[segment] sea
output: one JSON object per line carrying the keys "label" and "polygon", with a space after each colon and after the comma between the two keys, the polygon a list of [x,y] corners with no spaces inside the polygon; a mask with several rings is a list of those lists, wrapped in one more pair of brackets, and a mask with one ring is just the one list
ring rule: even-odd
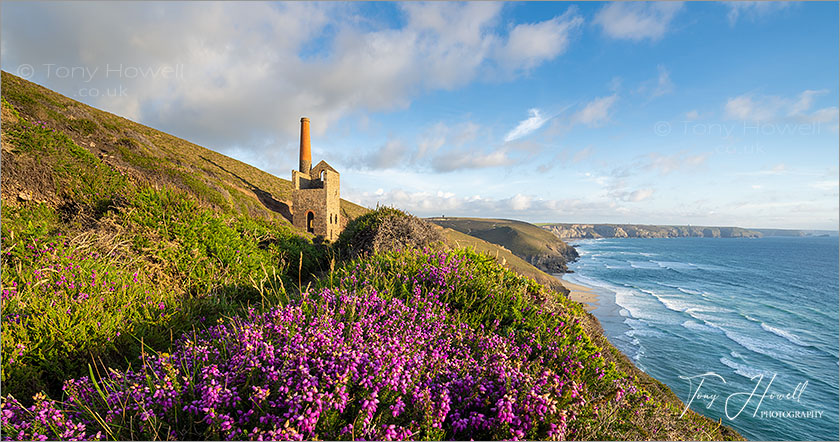
{"label": "sea", "polygon": [[675,394],[693,410],[733,427],[749,440],[837,440],[840,435],[838,424],[838,374],[840,367],[838,360],[838,292],[838,236],[820,237],[601,239],[569,240],[582,256],[568,267],[575,273],[563,275],[563,279],[593,288],[599,296],[599,305],[593,312],[603,326],[610,341],[646,373],[668,385]]}

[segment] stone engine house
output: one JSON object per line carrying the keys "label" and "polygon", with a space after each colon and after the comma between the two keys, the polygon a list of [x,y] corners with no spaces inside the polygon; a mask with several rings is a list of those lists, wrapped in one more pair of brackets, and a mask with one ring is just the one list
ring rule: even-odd
{"label": "stone engine house", "polygon": [[309,119],[304,117],[301,121],[299,170],[292,170],[292,181],[294,188],[292,198],[292,221],[294,226],[330,241],[336,241],[342,229],[342,221],[340,213],[340,181],[338,172],[324,161],[320,161],[315,167],[311,166],[311,155]]}

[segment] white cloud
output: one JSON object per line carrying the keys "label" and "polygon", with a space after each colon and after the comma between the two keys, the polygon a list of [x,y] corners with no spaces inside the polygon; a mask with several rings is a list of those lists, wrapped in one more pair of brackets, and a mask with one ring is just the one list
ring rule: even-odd
{"label": "white cloud", "polygon": [[573,157],[572,160],[573,163],[578,163],[588,158],[592,155],[593,151],[592,146],[587,146],[587,147],[576,152]]}
{"label": "white cloud", "polygon": [[674,91],[674,85],[670,77],[670,71],[665,66],[660,64],[657,67],[658,74],[656,78],[643,82],[638,88],[636,92],[648,96],[650,100],[670,93]]}
{"label": "white cloud", "polygon": [[601,26],[602,30],[607,36],[618,39],[627,39],[637,41],[647,39],[654,41],[661,39],[668,30],[670,23],[683,6],[682,2],[614,2],[603,7],[596,15],[594,22]]}
{"label": "white cloud", "polygon": [[806,90],[801,93],[796,101],[791,105],[789,110],[789,114],[794,115],[800,114],[804,112],[809,110],[813,104],[814,98],[820,95],[824,94],[828,92],[827,90]]}
{"label": "white cloud", "polygon": [[471,122],[467,122],[457,126],[454,130],[454,132],[451,137],[452,139],[452,144],[456,146],[461,146],[474,141],[477,137],[481,128],[479,125]]}
{"label": "white cloud", "polygon": [[422,131],[414,140],[408,141],[404,138],[392,138],[373,150],[358,148],[347,151],[337,164],[359,171],[397,169],[403,171],[451,172],[456,170],[479,169],[515,165],[524,158],[533,157],[541,146],[528,141],[515,141],[503,144],[489,145],[481,145],[477,140],[479,133],[486,132],[483,127],[470,121],[450,125],[443,122],[439,122]]}
{"label": "white cloud", "polygon": [[783,173],[787,171],[787,167],[784,163],[780,163],[775,165],[769,170],[772,174],[779,174]]}
{"label": "white cloud", "polygon": [[[364,192],[347,196],[353,200],[368,207],[373,207],[377,204],[395,206],[418,216],[474,216],[487,217],[490,212],[496,217],[536,221],[541,220],[558,221],[570,217],[578,217],[582,219],[590,219],[616,217],[620,214],[622,219],[626,219],[626,209],[613,199],[582,199],[578,198],[560,199],[544,199],[519,193],[506,198],[491,198],[480,195],[474,195],[463,197],[448,192],[427,190],[413,192],[400,189],[395,189],[382,193]],[[643,197],[646,192],[642,191],[638,194]]]}
{"label": "white cloud", "polygon": [[[677,206],[659,207],[662,198],[656,198],[660,190],[645,186],[627,189],[619,188],[576,198],[544,199],[534,195],[518,193],[494,197],[473,192],[463,196],[426,184],[419,192],[399,188],[377,193],[371,192],[356,193],[346,192],[349,199],[369,207],[382,204],[395,206],[419,216],[468,216],[508,218],[537,222],[579,222],[720,225],[735,225],[745,227],[822,228],[836,228],[837,220],[836,195],[829,199],[810,202],[802,201],[798,194],[789,201],[761,191],[749,191],[744,202],[716,203],[705,198],[698,199],[686,194]],[[826,191],[836,194],[838,186],[825,183]],[[837,181],[830,177],[825,180]]]}
{"label": "white cloud", "polygon": [[414,156],[415,161],[425,158],[429,154],[436,152],[446,143],[447,137],[449,130],[448,126],[442,122],[439,122],[425,132],[420,138],[417,150]]}
{"label": "white cloud", "polygon": [[840,185],[840,181],[836,180],[825,180],[811,183],[810,186],[817,189],[825,191],[837,191]]}
{"label": "white cloud", "polygon": [[804,116],[804,120],[807,122],[818,123],[826,123],[835,122],[835,126],[834,124],[833,129],[837,133],[838,108],[836,107],[830,107],[817,110],[810,114]]}
{"label": "white cloud", "polygon": [[700,115],[698,111],[696,110],[692,110],[687,112],[686,112],[685,116],[686,120],[694,120],[698,119]]}
{"label": "white cloud", "polygon": [[683,151],[670,155],[665,155],[657,153],[653,153],[648,155],[649,162],[644,166],[647,170],[657,171],[661,174],[665,175],[680,170],[690,170],[698,168],[705,163],[709,156],[709,153],[695,154],[691,154],[687,151]]}
{"label": "white cloud", "polygon": [[725,105],[725,112],[726,116],[733,119],[765,121],[774,117],[778,112],[782,104],[778,97],[766,97],[758,101],[749,95],[743,95],[728,99]]}
{"label": "white cloud", "polygon": [[623,79],[619,76],[615,76],[608,82],[607,86],[610,91],[616,93],[620,90],[622,85]]}
{"label": "white cloud", "polygon": [[737,176],[768,176],[785,175],[793,173],[784,163],[778,163],[771,167],[762,169],[757,171],[743,172],[736,173]]}
{"label": "white cloud", "polygon": [[462,147],[475,141],[482,128],[478,124],[468,121],[450,126],[441,121],[428,128],[419,138],[417,144],[417,148],[412,157],[412,162],[417,163],[422,161],[432,155],[436,154],[442,149],[446,150],[446,147]]}
{"label": "white cloud", "polygon": [[654,189],[648,188],[640,189],[632,192],[626,197],[626,201],[635,202],[639,202],[647,199],[651,197],[654,193]]}
{"label": "white cloud", "polygon": [[771,1],[732,1],[723,3],[729,10],[727,17],[731,26],[734,26],[742,15],[748,17],[753,20],[781,10],[785,9],[790,5],[789,2]]}
{"label": "white cloud", "polygon": [[678,171],[692,171],[701,168],[709,158],[709,153],[692,154],[689,150],[682,150],[672,154],[664,154],[657,152],[652,152],[639,157],[635,160],[624,166],[613,169],[611,176],[615,178],[623,178],[637,175],[641,173],[651,172],[655,172],[661,175],[666,175]]}
{"label": "white cloud", "polygon": [[617,93],[609,96],[595,99],[587,104],[584,108],[579,111],[572,117],[572,122],[584,124],[591,126],[598,126],[604,123],[608,120],[610,111],[612,107],[618,98]]}
{"label": "white cloud", "polygon": [[[71,96],[82,86],[103,90],[120,86],[127,90],[126,96],[86,100],[90,103],[217,150],[250,152],[254,158],[276,154],[290,159],[269,169],[285,172],[294,157],[300,115],[311,117],[313,135],[323,134],[340,119],[350,115],[361,117],[367,112],[398,109],[408,106],[415,97],[428,91],[453,89],[475,81],[495,79],[501,67],[511,76],[531,69],[562,54],[582,20],[573,9],[543,22],[500,26],[502,5],[494,2],[401,4],[393,5],[401,15],[398,26],[359,16],[357,5],[324,3],[140,3],[67,3],[48,5],[33,3],[4,4],[2,18],[3,61],[8,70],[26,62],[37,69],[33,80]],[[125,75],[103,75],[106,68],[120,65],[142,68],[182,66],[183,78],[130,78]],[[49,64],[99,68],[99,73],[88,83],[46,75],[44,65]],[[29,23],[50,23],[37,29]],[[434,139],[426,151],[434,151]]]}
{"label": "white cloud", "polygon": [[349,162],[361,168],[378,169],[385,169],[397,167],[404,163],[408,156],[410,148],[401,141],[393,138],[377,149],[362,157],[355,161],[351,159]]}
{"label": "white cloud", "polygon": [[812,110],[816,97],[826,93],[826,90],[805,90],[794,98],[790,98],[774,95],[767,95],[745,94],[735,97],[728,98],[724,106],[724,113],[727,118],[745,121],[758,121],[762,122],[777,121],[787,119],[802,123],[829,123],[838,119],[838,108],[833,106]]}
{"label": "white cloud", "polygon": [[469,169],[477,169],[503,166],[513,164],[513,160],[508,156],[507,149],[501,148],[490,152],[484,153],[467,150],[457,151],[451,151],[444,152],[434,158],[431,164],[433,169],[438,172],[448,172],[456,170]]}
{"label": "white cloud", "polygon": [[673,92],[674,86],[670,78],[670,71],[666,67],[662,65],[658,65],[658,76],[656,86],[652,92],[652,97],[656,97],[664,95]]}
{"label": "white cloud", "polygon": [[551,59],[564,52],[568,47],[572,33],[582,25],[583,19],[576,13],[576,9],[572,7],[564,14],[542,22],[516,25],[510,32],[507,43],[500,48],[498,59],[507,65],[527,70],[532,68],[546,60]]}
{"label": "white cloud", "polygon": [[537,130],[545,124],[549,119],[542,115],[539,109],[534,108],[529,110],[529,118],[522,121],[514,129],[507,133],[504,139],[505,142],[509,142],[523,137]]}
{"label": "white cloud", "polygon": [[516,194],[515,196],[510,199],[510,206],[513,210],[520,211],[527,210],[531,205],[531,198],[528,196],[520,194]]}

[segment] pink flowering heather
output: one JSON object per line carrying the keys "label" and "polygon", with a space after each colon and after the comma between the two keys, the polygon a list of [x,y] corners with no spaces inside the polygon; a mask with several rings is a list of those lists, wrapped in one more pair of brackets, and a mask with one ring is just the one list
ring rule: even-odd
{"label": "pink flowering heather", "polygon": [[[43,400],[26,410],[13,397],[4,398],[2,422],[4,439],[114,438],[121,439],[239,439],[262,440],[340,439],[561,439],[575,436],[571,423],[591,410],[582,392],[588,390],[582,373],[587,371],[575,355],[582,349],[561,324],[546,328],[535,337],[496,328],[471,325],[461,317],[467,311],[455,309],[443,299],[456,295],[473,277],[470,257],[423,253],[414,256],[427,262],[419,271],[391,274],[394,293],[373,287],[376,275],[366,274],[363,282],[348,274],[338,286],[358,288],[326,288],[303,294],[299,300],[261,314],[251,310],[247,317],[185,335],[176,342],[171,354],[144,355],[138,368],[124,372],[110,371],[95,381],[87,377],[66,382],[64,403]],[[35,425],[42,410],[49,410],[61,428]],[[621,389],[624,381],[617,381],[615,388]],[[368,273],[384,270],[370,267]],[[410,291],[401,284],[412,284]]]}

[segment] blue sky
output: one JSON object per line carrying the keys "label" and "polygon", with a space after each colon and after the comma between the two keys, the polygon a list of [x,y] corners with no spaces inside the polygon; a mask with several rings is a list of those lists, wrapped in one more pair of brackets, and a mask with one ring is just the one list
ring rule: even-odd
{"label": "blue sky", "polygon": [[830,3],[316,3],[24,3],[2,3],[2,68],[79,100],[193,141],[287,179],[296,164],[299,116],[312,120],[313,161],[325,159],[342,173],[342,197],[367,205],[390,204],[420,215],[504,217],[537,222],[604,222],[838,229],[838,3]]}

